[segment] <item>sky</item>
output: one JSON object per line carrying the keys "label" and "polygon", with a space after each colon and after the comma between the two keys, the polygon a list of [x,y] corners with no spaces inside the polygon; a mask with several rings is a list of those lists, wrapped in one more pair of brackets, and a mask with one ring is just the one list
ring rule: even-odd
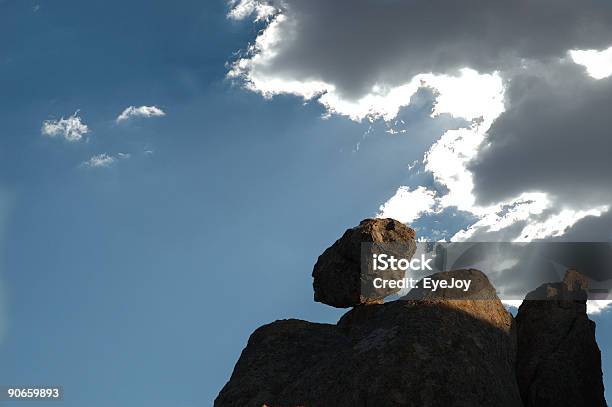
{"label": "sky", "polygon": [[[612,5],[605,1],[523,0],[518,8],[499,1],[474,0],[461,6],[445,1],[296,0],[184,1],[179,4],[158,1],[102,2],[0,0],[0,361],[0,384],[64,386],[64,406],[209,406],[227,379],[252,330],[282,317],[334,323],[344,312],[312,301],[311,271],[318,255],[348,228],[371,216],[392,216],[414,227],[424,239],[509,241],[543,239],[610,241],[611,237],[609,134],[612,91]],[[612,314],[605,304],[589,304],[601,347],[612,340]],[[604,370],[612,370],[612,356],[603,348]]]}

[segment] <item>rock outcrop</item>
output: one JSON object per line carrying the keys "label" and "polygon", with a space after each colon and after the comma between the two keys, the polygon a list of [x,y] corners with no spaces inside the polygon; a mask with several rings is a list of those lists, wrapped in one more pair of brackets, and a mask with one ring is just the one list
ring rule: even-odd
{"label": "rock outcrop", "polygon": [[[371,290],[366,294],[361,291],[362,279],[374,278],[361,271],[372,269],[367,267],[362,270],[361,263],[371,261],[371,254],[376,248],[376,244],[385,244],[387,251],[395,242],[399,257],[411,258],[416,250],[415,234],[414,230],[393,219],[366,219],[356,227],[346,231],[341,238],[319,256],[312,273],[313,278],[314,300],[336,307],[345,308],[363,304],[383,303],[385,297],[400,290],[398,289],[382,289],[375,292]],[[402,278],[398,272],[395,278]]]}
{"label": "rock outcrop", "polygon": [[230,379],[215,400],[214,407],[357,407],[361,406],[466,407],[602,407],[606,405],[603,394],[600,356],[594,336],[594,325],[586,315],[586,281],[579,273],[569,272],[562,283],[546,284],[531,293],[521,307],[516,320],[505,309],[486,275],[477,270],[467,269],[438,273],[429,277],[434,280],[471,280],[473,285],[464,293],[449,288],[433,292],[415,288],[400,300],[384,303],[373,297],[364,297],[356,284],[361,272],[359,265],[360,245],[364,242],[414,242],[414,231],[392,220],[367,220],[349,231],[320,257],[313,273],[316,299],[337,307],[355,305],[335,325],[293,320],[277,321],[259,328],[252,334],[235,367]]}
{"label": "rock outcrop", "polygon": [[[448,300],[442,297],[431,296],[423,301],[405,300],[356,307],[343,316],[337,325],[319,324],[296,320],[278,321],[260,328],[253,333],[235,368],[230,380],[214,402],[217,407],[272,406],[276,407],[303,406],[313,407],[396,406],[432,407],[475,406],[521,407],[520,397],[514,374],[516,340],[512,317],[497,298],[493,300]],[[458,278],[477,275],[482,282],[488,279],[476,270],[460,270],[446,274]],[[494,292],[490,285],[484,289]]]}
{"label": "rock outcrop", "polygon": [[563,282],[545,284],[528,294],[520,308],[516,318],[518,330],[518,344],[517,379],[525,407],[574,407],[578,406],[599,407],[606,406],[602,376],[600,351],[595,338],[595,323],[590,321],[586,313],[587,287],[587,280],[576,271],[568,271]]}

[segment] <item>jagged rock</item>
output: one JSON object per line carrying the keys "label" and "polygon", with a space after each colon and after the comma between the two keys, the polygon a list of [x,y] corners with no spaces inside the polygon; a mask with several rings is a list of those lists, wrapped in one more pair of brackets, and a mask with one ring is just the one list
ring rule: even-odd
{"label": "jagged rock", "polygon": [[595,323],[590,321],[586,313],[587,281],[583,276],[574,271],[568,271],[563,282],[545,284],[528,294],[517,314],[518,344],[517,379],[525,407],[601,407],[606,406],[602,376],[600,351],[595,339]]}
{"label": "jagged rock", "polygon": [[[361,287],[365,280],[371,280],[375,277],[362,272],[362,264],[368,264],[371,260],[372,246],[379,244],[387,244],[385,251],[389,251],[389,244],[396,243],[397,256],[410,259],[416,250],[415,231],[398,221],[391,219],[365,219],[357,227],[350,229],[318,258],[312,273],[313,278],[314,300],[336,307],[345,308],[363,304],[382,303],[384,298],[400,290],[387,288],[376,290],[370,290],[366,293],[362,293]],[[399,279],[403,277],[403,272],[399,270],[394,273],[389,271],[387,277]],[[366,246],[362,249],[363,243],[374,243],[374,245]]]}
{"label": "jagged rock", "polygon": [[[235,368],[230,380],[215,401],[215,407],[260,407],[264,405],[277,407],[302,406],[312,407],[399,406],[458,407],[497,406],[518,407],[522,405],[514,374],[515,354],[515,337],[512,318],[496,297],[490,300],[469,299],[453,300],[432,296],[425,301],[401,300],[387,303],[356,307],[345,314],[337,325],[317,324],[294,320],[278,321],[260,328],[252,335]],[[482,284],[481,289],[493,290],[475,270],[461,270],[447,274],[456,277],[475,276]]]}

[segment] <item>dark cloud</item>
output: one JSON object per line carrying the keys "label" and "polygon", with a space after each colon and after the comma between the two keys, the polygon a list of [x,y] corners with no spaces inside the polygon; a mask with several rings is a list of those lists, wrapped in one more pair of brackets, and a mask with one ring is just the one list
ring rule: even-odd
{"label": "dark cloud", "polygon": [[498,202],[525,192],[545,192],[551,195],[561,207],[566,206],[580,207],[610,204],[612,197],[612,115],[610,109],[612,105],[612,79],[595,80],[586,76],[582,67],[562,62],[524,70],[510,78],[507,89],[506,111],[494,123],[489,131],[488,145],[483,148],[470,168],[474,174],[475,194],[480,203]]}
{"label": "dark cloud", "polygon": [[[438,197],[448,198],[443,205],[470,211],[478,218],[462,236],[474,240],[495,240],[534,239],[561,234],[563,228],[584,216],[602,211],[612,200],[612,142],[610,130],[612,126],[612,79],[595,80],[587,75],[585,68],[570,61],[568,51],[574,49],[603,49],[612,46],[612,3],[599,0],[576,1],[570,0],[465,0],[260,0],[261,4],[275,4],[282,14],[265,28],[256,45],[233,66],[233,75],[242,77],[252,88],[265,94],[294,93],[310,99],[319,92],[327,92],[320,100],[331,112],[362,118],[366,115],[359,109],[342,105],[365,95],[374,96],[370,111],[387,113],[387,109],[373,104],[400,104],[397,96],[375,99],[387,90],[409,82],[415,75],[425,73],[456,73],[458,69],[468,67],[504,80],[506,110],[487,132],[486,143],[476,151],[471,143],[462,143],[466,138],[484,136],[477,126],[454,139],[449,137],[427,155],[429,167],[437,182],[448,188],[447,194],[438,187]],[[439,90],[441,97],[452,94],[450,113],[455,114],[458,105],[473,103],[485,85],[476,81],[474,85]],[[587,217],[566,231],[585,238],[604,235],[605,228],[591,223],[592,233],[587,230],[588,222],[604,221],[611,225],[609,212],[600,218]],[[465,118],[477,117],[481,111],[487,127],[498,111],[487,93],[486,102],[478,104]],[[474,178],[474,193],[478,207],[458,192],[469,191],[472,181],[462,165],[475,155],[469,168]],[[373,90],[373,85],[382,85],[382,89]],[[523,197],[528,192],[541,192]]]}
{"label": "dark cloud", "polygon": [[260,68],[263,73],[280,78],[303,81],[320,80],[335,85],[339,94],[346,98],[354,98],[367,93],[376,82],[392,86],[404,83],[416,74],[425,72],[448,73],[465,66],[485,72],[501,69],[522,59],[544,59],[564,56],[568,49],[604,48],[612,44],[612,4],[604,1],[544,0],[471,0],[467,1],[425,0],[402,1],[398,0],[272,0],[287,18],[280,25],[281,42],[276,55]]}
{"label": "dark cloud", "polygon": [[610,211],[599,217],[593,216],[585,217],[566,230],[564,235],[556,239],[557,240],[576,242],[612,242],[612,211]]}

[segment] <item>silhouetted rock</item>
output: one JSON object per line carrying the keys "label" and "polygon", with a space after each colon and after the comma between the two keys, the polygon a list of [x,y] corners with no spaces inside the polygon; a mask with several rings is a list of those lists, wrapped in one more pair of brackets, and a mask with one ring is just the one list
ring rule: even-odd
{"label": "silhouetted rock", "polygon": [[[515,339],[511,316],[498,300],[449,300],[433,297],[425,301],[400,301],[356,307],[344,315],[337,325],[316,324],[293,320],[276,322],[258,329],[251,337],[236,366],[231,378],[215,402],[215,407],[305,406],[309,407],[400,406],[429,407],[470,406],[521,407],[520,397],[514,374],[515,354]],[[467,270],[460,270],[454,276],[465,276]]]}
{"label": "silhouetted rock", "polygon": [[[393,219],[365,219],[357,227],[350,229],[318,258],[312,273],[313,278],[314,300],[336,307],[343,308],[364,304],[382,303],[385,297],[400,290],[388,288],[368,291],[367,296],[362,293],[361,286],[364,280],[371,280],[375,277],[362,272],[362,261],[366,265],[373,260],[371,254],[376,248],[376,244],[387,244],[384,251],[389,252],[391,243],[397,243],[398,256],[408,259],[412,257],[416,249],[415,234],[414,230]],[[387,272],[387,277],[400,279],[404,276],[402,270]],[[375,245],[367,245],[362,252],[362,243],[372,243]],[[363,270],[372,270],[367,265]]]}
{"label": "silhouetted rock", "polygon": [[595,323],[590,321],[586,313],[587,281],[583,276],[574,271],[567,271],[563,282],[545,284],[528,294],[521,306],[516,317],[518,332],[518,351],[517,378],[525,407],[606,407],[602,377],[600,351],[595,339]]}

